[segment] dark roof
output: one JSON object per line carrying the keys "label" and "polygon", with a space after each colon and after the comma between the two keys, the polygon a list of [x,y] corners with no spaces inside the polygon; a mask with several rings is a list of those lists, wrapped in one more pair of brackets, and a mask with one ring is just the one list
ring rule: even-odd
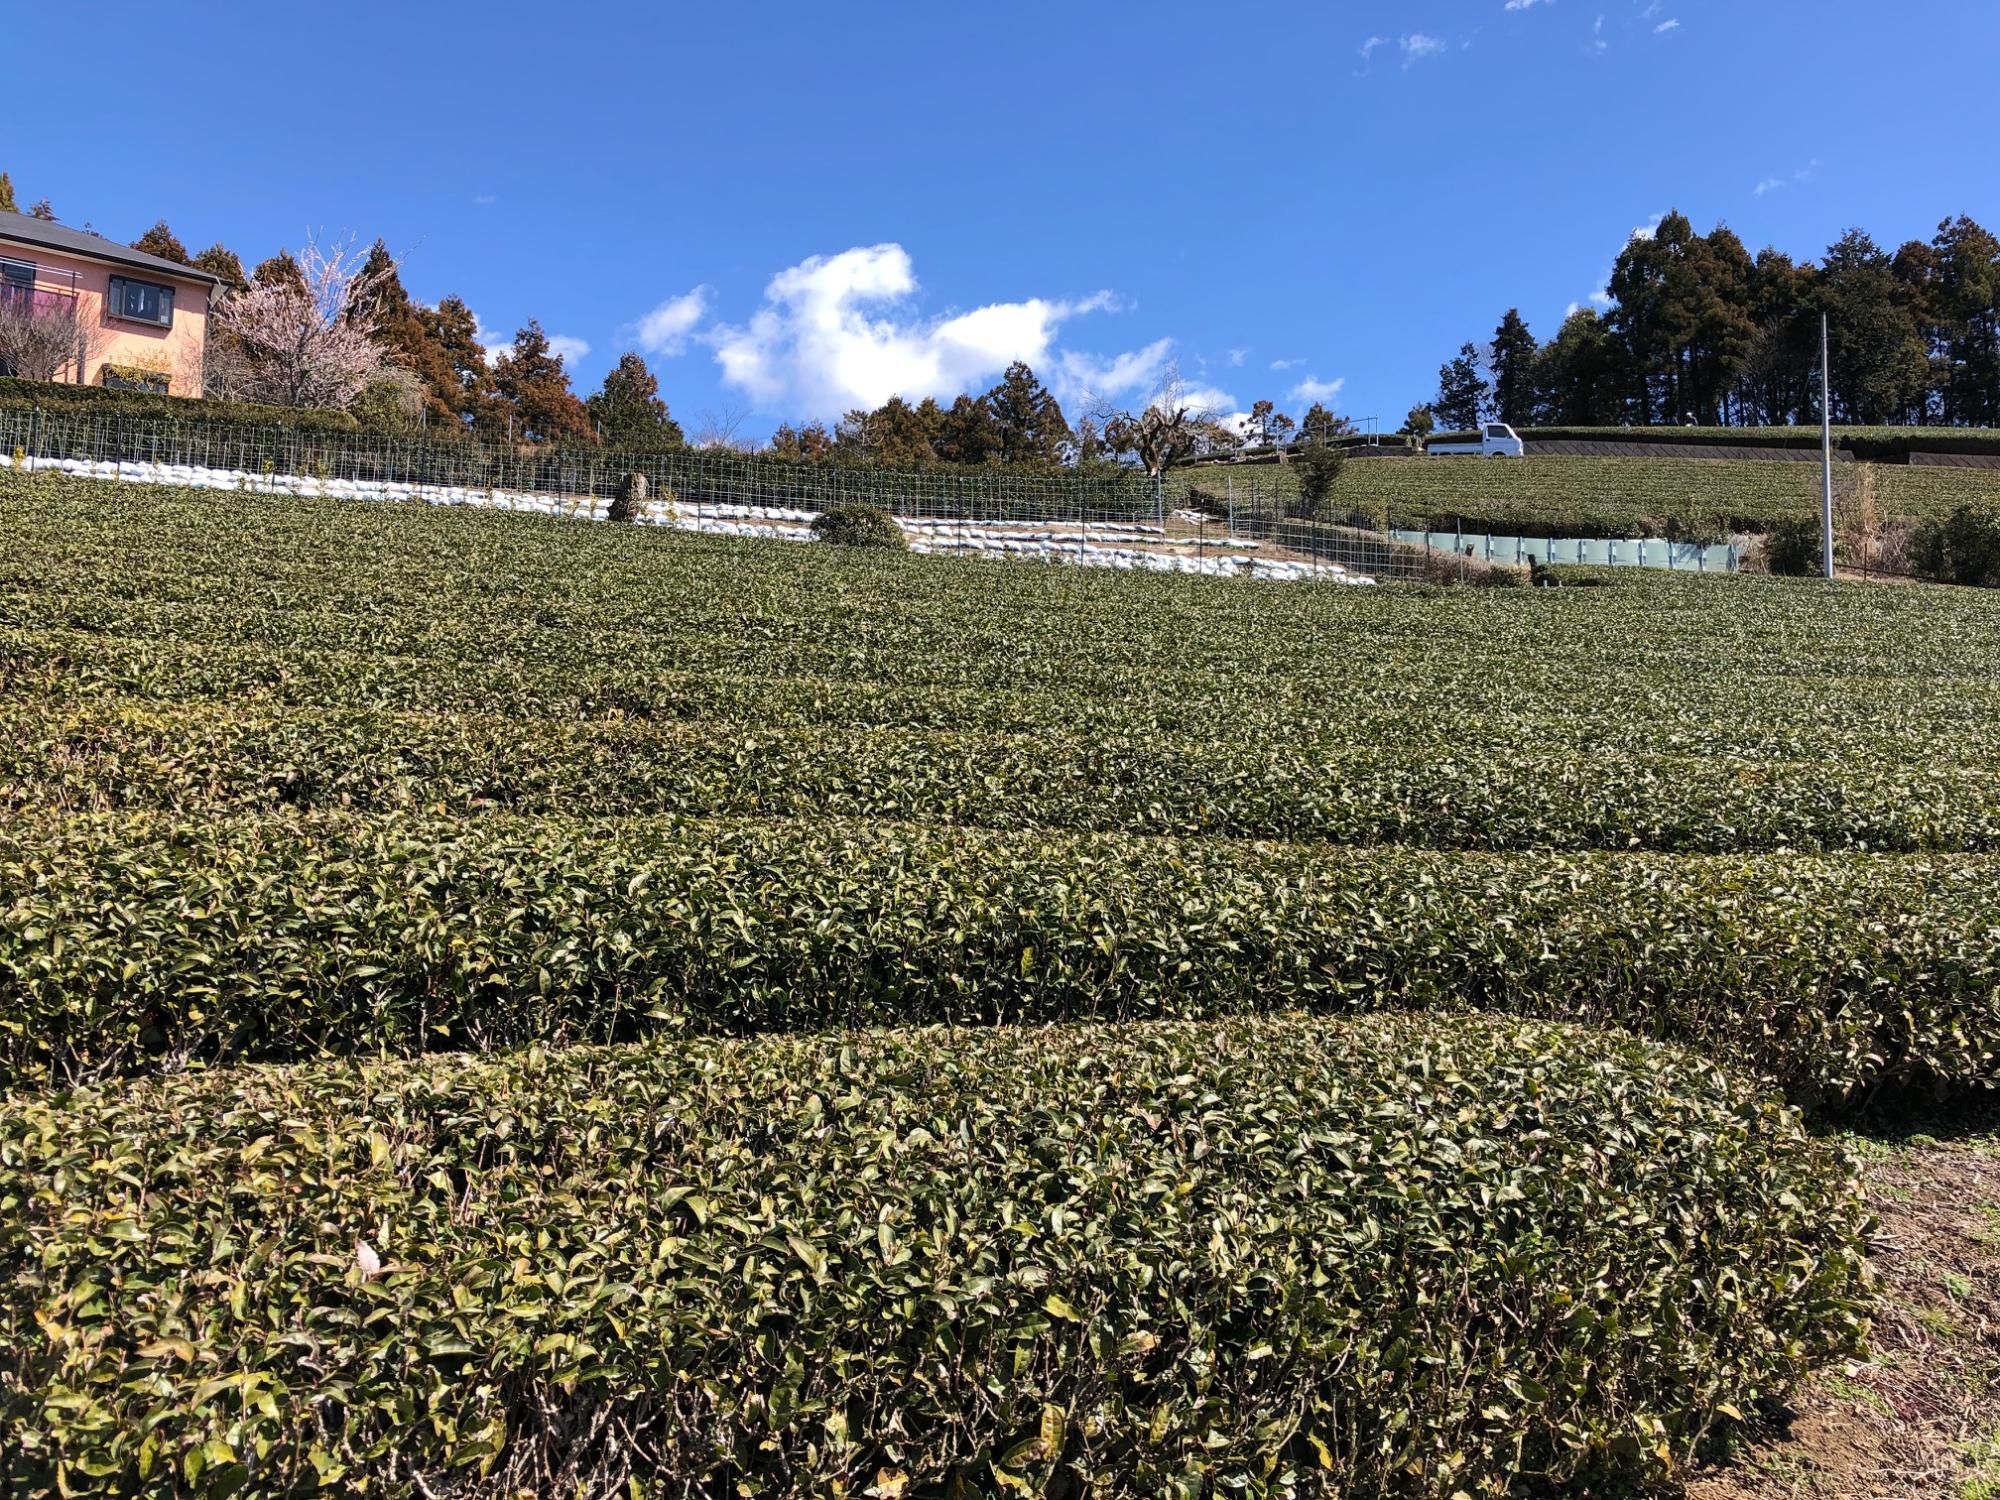
{"label": "dark roof", "polygon": [[115,241],[16,212],[0,211],[0,242],[14,242],[116,263],[124,266],[206,283],[212,286],[220,285],[220,279],[204,270],[133,249]]}

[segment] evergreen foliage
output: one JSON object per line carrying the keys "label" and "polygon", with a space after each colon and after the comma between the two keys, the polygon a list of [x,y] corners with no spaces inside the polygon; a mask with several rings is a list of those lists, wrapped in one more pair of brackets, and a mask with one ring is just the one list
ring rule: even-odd
{"label": "evergreen foliage", "polygon": [[1467,342],[1457,354],[1441,368],[1438,393],[1431,406],[1435,421],[1448,431],[1464,431],[1478,427],[1489,400],[1488,387],[1479,363],[1479,352],[1474,344]]}
{"label": "evergreen foliage", "polygon": [[[1494,411],[1515,426],[1810,426],[1819,423],[1820,316],[1830,323],[1834,420],[1842,425],[2000,426],[2000,238],[1965,216],[1943,221],[1930,241],[1910,240],[1891,252],[1859,228],[1842,235],[1815,265],[1768,247],[1754,255],[1726,225],[1702,235],[1677,211],[1629,241],[1617,258],[1599,311],[1573,310],[1556,339],[1538,351],[1516,312],[1507,313],[1490,348]],[[1448,428],[1472,428],[1474,381],[1461,353],[1444,371],[1438,418]]]}
{"label": "evergreen foliage", "polygon": [[150,229],[131,244],[131,248],[185,265],[193,264],[184,245],[162,217]]}
{"label": "evergreen foliage", "polygon": [[503,404],[504,417],[496,415],[495,422],[511,417],[514,437],[536,442],[590,441],[593,436],[590,417],[582,402],[573,394],[562,356],[553,353],[539,321],[531,319],[516,335],[511,351],[500,358],[493,367],[493,390]]}
{"label": "evergreen foliage", "polygon": [[651,451],[662,451],[685,446],[684,432],[671,416],[667,404],[660,398],[658,380],[638,353],[627,352],[606,375],[600,390],[586,402],[588,414],[601,440],[607,444]]}

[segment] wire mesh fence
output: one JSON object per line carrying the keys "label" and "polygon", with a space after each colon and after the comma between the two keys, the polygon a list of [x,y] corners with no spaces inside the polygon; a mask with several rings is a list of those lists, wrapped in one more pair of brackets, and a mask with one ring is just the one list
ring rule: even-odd
{"label": "wire mesh fence", "polygon": [[847,503],[871,504],[911,518],[1008,522],[1159,522],[1160,493],[1140,474],[1012,469],[909,469],[793,461],[767,456],[714,451],[626,452],[602,448],[520,447],[475,441],[181,421],[33,408],[0,410],[0,450],[41,458],[191,467],[254,476],[281,474],[379,484],[550,495],[608,501],[626,473],[645,474],[654,498],[675,503],[816,511]]}
{"label": "wire mesh fence", "polygon": [[1733,571],[1738,560],[1658,549],[1659,557],[1569,558],[1531,539],[1412,532],[1405,518],[1302,506],[1295,476],[1252,466],[1176,470],[1160,481],[1127,469],[898,468],[710,450],[635,452],[595,447],[536,447],[450,438],[128,416],[110,412],[29,407],[0,409],[0,451],[46,460],[143,466],[146,476],[172,480],[176,469],[242,479],[244,489],[278,478],[344,482],[501,505],[523,496],[559,499],[566,508],[602,508],[628,473],[644,474],[652,501],[704,514],[799,520],[839,504],[866,504],[888,510],[908,524],[927,550],[1018,553],[1119,566],[1154,566],[1185,558],[1202,573],[1239,571],[1308,579],[1354,575],[1382,581],[1481,582],[1535,560],[1634,562],[1703,571]]}

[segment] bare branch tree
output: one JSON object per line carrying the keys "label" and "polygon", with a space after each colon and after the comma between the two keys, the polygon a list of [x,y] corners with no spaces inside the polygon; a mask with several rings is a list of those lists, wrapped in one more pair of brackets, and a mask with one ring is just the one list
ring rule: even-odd
{"label": "bare branch tree", "polygon": [[55,381],[65,370],[86,368],[95,342],[80,312],[80,300],[73,295],[23,290],[0,296],[0,361],[21,378],[44,381]]}
{"label": "bare branch tree", "polygon": [[691,445],[698,449],[740,452],[753,451],[754,446],[740,436],[740,430],[748,418],[748,411],[734,406],[727,406],[719,410],[703,409],[689,438]]}
{"label": "bare branch tree", "polygon": [[1159,390],[1141,411],[1136,412],[1099,401],[1090,412],[1112,452],[1135,455],[1149,477],[1159,478],[1175,462],[1196,453],[1217,418],[1213,411],[1195,406],[1176,360],[1166,367]]}
{"label": "bare branch tree", "polygon": [[219,326],[239,343],[253,369],[249,395],[286,406],[345,409],[383,370],[387,356],[375,341],[376,325],[368,310],[379,284],[393,267],[372,274],[364,269],[365,257],[354,253],[351,242],[340,242],[323,252],[310,235],[296,260],[301,274],[296,284],[285,277],[256,283],[222,303],[215,316]]}

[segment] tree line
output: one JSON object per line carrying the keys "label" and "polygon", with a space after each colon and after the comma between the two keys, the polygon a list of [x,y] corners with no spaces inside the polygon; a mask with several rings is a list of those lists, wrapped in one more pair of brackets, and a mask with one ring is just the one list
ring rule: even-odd
{"label": "tree line", "polygon": [[931,397],[914,404],[897,395],[875,409],[852,409],[830,428],[822,422],[780,426],[771,438],[771,450],[780,456],[912,467],[936,465],[1075,467],[1133,463],[1152,472],[1187,457],[1283,449],[1304,443],[1329,442],[1354,431],[1350,422],[1316,401],[1300,420],[1278,410],[1273,400],[1258,400],[1240,421],[1225,421],[1216,413],[1193,409],[1180,399],[1178,377],[1170,370],[1158,395],[1136,411],[1094,400],[1072,426],[1059,401],[1026,363],[1016,361],[984,395],[961,394],[948,406]]}
{"label": "tree line", "polygon": [[[371,429],[457,433],[516,443],[600,442],[637,449],[674,449],[687,441],[641,355],[626,352],[588,400],[577,397],[567,369],[536,319],[517,330],[511,347],[489,360],[473,311],[456,295],[425,305],[407,292],[396,258],[379,238],[363,256],[309,242],[296,251],[282,249],[247,271],[238,254],[219,243],[193,254],[164,219],[131,243],[133,248],[210,273],[222,286],[199,380],[205,394],[222,399],[347,409]],[[877,408],[851,410],[836,423],[785,424],[775,431],[767,450],[781,457],[910,467],[1020,465],[1044,468],[1135,465],[1153,474],[1182,459],[1204,454],[1281,449],[1334,440],[1353,428],[1319,402],[1297,420],[1262,399],[1238,422],[1185,401],[1177,370],[1167,370],[1161,390],[1133,409],[1094,399],[1075,424],[1028,364],[1016,362],[989,391],[944,402],[893,397]],[[738,447],[726,420],[696,438],[697,443]],[[14,209],[13,184],[0,173],[0,208]],[[45,199],[33,211],[54,220]]]}
{"label": "tree line", "polygon": [[[519,442],[599,442],[641,448],[680,447],[685,436],[660,396],[657,378],[637,353],[625,353],[588,400],[577,396],[562,356],[554,351],[539,321],[531,319],[515,333],[511,347],[490,361],[479,340],[477,319],[461,297],[447,295],[431,306],[409,296],[396,259],[380,238],[363,257],[309,243],[296,252],[283,248],[247,271],[240,256],[219,242],[194,255],[163,218],[130,247],[216,276],[222,287],[200,377],[204,394],[215,398],[348,409],[372,429],[420,429]],[[0,209],[19,212],[11,179],[0,172]],[[36,217],[55,222],[53,207],[43,198],[31,210]]]}
{"label": "tree line", "polygon": [[2000,239],[1966,216],[1945,220],[1930,241],[1912,240],[1890,253],[1860,228],[1845,233],[1816,264],[1767,247],[1754,256],[1726,225],[1702,235],[1677,211],[1626,245],[1613,268],[1604,309],[1573,310],[1552,340],[1540,344],[1517,309],[1508,310],[1487,345],[1469,341],[1441,368],[1438,396],[1410,413],[1405,432],[1468,428],[1490,419],[1517,426],[1807,425],[1819,422],[1820,318],[1830,326],[1831,415],[1841,425],[2000,426]]}

